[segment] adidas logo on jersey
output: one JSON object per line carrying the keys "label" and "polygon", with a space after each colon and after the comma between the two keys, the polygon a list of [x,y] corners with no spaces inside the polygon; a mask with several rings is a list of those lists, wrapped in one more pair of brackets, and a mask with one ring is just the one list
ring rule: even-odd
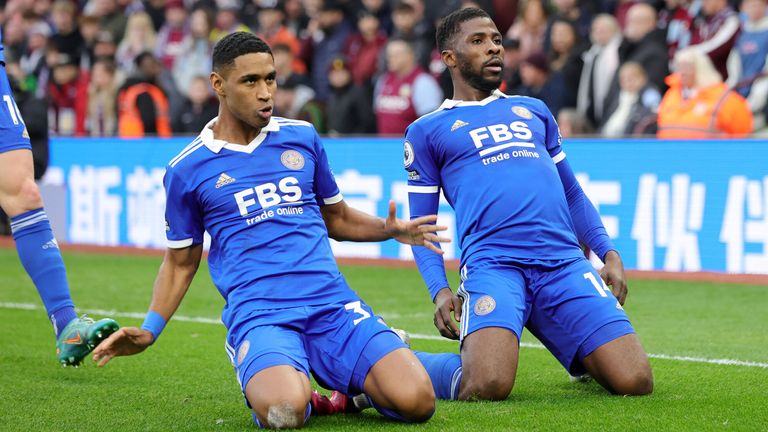
{"label": "adidas logo on jersey", "polygon": [[451,128],[451,130],[452,132],[461,127],[468,125],[468,123],[457,119],[453,124]]}
{"label": "adidas logo on jersey", "polygon": [[236,180],[225,173],[222,173],[219,177],[217,181],[215,186],[216,188],[220,188],[235,181]]}

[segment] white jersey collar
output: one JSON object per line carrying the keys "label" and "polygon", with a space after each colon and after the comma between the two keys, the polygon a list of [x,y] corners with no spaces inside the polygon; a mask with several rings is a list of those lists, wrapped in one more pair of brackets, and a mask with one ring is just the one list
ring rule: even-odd
{"label": "white jersey collar", "polygon": [[247,153],[251,153],[263,142],[267,135],[267,132],[275,132],[281,128],[273,116],[267,125],[261,129],[260,133],[247,145],[233,144],[223,140],[214,139],[212,127],[217,122],[218,116],[209,121],[199,135],[203,144],[215,153],[219,153],[223,147],[229,150]]}
{"label": "white jersey collar", "polygon": [[486,105],[491,102],[501,98],[505,98],[510,97],[497,89],[492,92],[492,94],[484,99],[480,101],[468,101],[448,99],[445,100],[440,107],[440,109],[450,109],[455,107],[470,106],[482,106]]}

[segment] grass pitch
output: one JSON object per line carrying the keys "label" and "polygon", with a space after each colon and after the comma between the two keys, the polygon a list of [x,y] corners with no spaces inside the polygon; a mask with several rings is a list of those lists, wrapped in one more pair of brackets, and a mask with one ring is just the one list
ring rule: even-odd
{"label": "grass pitch", "polygon": [[[566,373],[546,350],[527,345],[536,342],[530,335],[524,335],[516,386],[508,400],[496,403],[439,402],[435,416],[425,425],[402,425],[388,421],[372,411],[356,415],[311,418],[308,430],[483,430],[585,430],[768,430],[768,287],[664,281],[632,281],[626,308],[652,360],[656,391],[649,397],[632,398],[611,396],[594,383],[570,383]],[[214,324],[223,304],[204,263],[178,313],[190,321],[172,320],[156,344],[139,356],[117,359],[101,370],[90,364],[78,369],[59,367],[54,356],[54,335],[35,290],[11,249],[0,249],[0,430],[39,431],[198,430],[221,431],[254,429],[223,347],[225,331],[221,324]],[[161,258],[98,254],[64,253],[74,299],[81,310],[115,310],[120,325],[139,325],[150,301],[151,287]],[[432,324],[432,306],[416,269],[342,267],[350,284],[389,324],[414,333],[413,349],[429,351],[457,351],[456,343],[423,337],[438,335]],[[737,365],[706,362],[715,358],[741,361]]]}

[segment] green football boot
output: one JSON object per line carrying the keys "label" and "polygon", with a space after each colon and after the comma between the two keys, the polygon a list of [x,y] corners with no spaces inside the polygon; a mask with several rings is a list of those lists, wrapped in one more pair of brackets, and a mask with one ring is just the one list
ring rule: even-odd
{"label": "green football boot", "polygon": [[96,321],[84,315],[73,320],[67,324],[57,339],[57,356],[60,363],[64,366],[78,366],[87,355],[101,342],[120,328],[117,322],[111,319],[107,318]]}

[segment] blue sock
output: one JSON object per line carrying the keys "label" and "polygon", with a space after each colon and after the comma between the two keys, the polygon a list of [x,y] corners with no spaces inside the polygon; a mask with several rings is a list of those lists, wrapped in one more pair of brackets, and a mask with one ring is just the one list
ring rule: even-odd
{"label": "blue sock", "polygon": [[461,358],[459,354],[449,353],[441,353],[437,354],[413,351],[426,370],[432,382],[435,394],[437,399],[446,400],[454,400],[458,399],[460,385],[462,373]]}
{"label": "blue sock", "polygon": [[11,228],[18,255],[23,266],[31,278],[37,289],[52,323],[57,337],[63,329],[76,315],[70,294],[64,265],[60,252],[44,209],[40,208],[19,215],[11,219]]}
{"label": "blue sock", "polygon": [[[311,403],[308,403],[306,408],[305,411],[304,421],[304,425],[306,425],[310,417],[311,413]],[[254,423],[258,428],[263,429],[264,427],[258,419],[254,411],[251,411],[252,414],[252,418]]]}

